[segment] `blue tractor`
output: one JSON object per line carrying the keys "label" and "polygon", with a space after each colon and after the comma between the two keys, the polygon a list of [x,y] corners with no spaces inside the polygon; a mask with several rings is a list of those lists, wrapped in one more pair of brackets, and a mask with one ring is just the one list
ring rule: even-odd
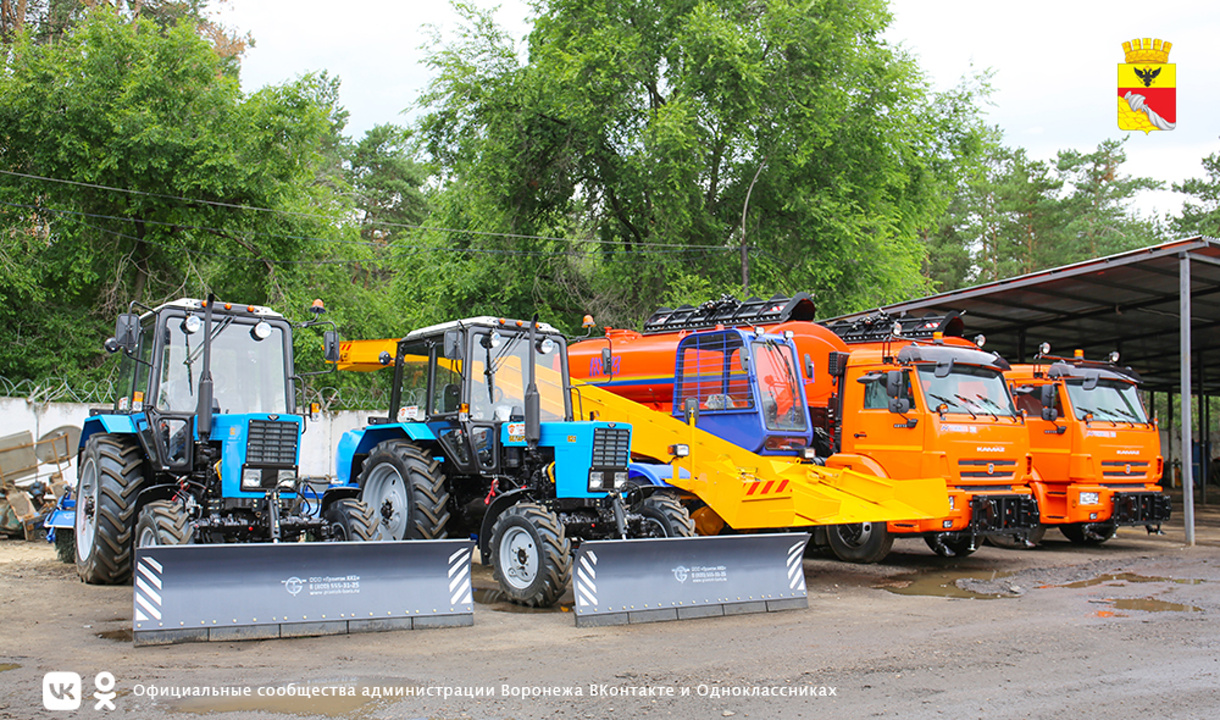
{"label": "blue tractor", "polygon": [[[303,539],[367,540],[372,538],[376,525],[372,512],[349,487],[312,493],[298,473],[299,451],[305,418],[296,413],[292,345],[293,326],[279,314],[264,307],[219,303],[212,297],[205,301],[186,299],[118,316],[115,336],[106,342],[107,351],[122,354],[117,397],[113,410],[94,412],[82,428],[72,522],[78,573],[85,582],[104,584],[126,583],[131,578],[133,548],[149,545],[234,542],[273,542]],[[328,358],[338,357],[337,333],[324,333]]]}
{"label": "blue tractor", "polygon": [[[376,366],[395,366],[389,413],[384,417],[370,418],[368,426],[345,433],[337,448],[337,471],[340,483],[359,491],[361,499],[375,511],[381,536],[387,539],[434,539],[451,535],[476,537],[483,564],[492,566],[496,579],[509,601],[528,606],[552,606],[568,588],[573,543],[601,539],[693,536],[693,523],[674,492],[663,488],[635,486],[628,481],[631,441],[630,424],[574,420],[565,337],[548,324],[479,317],[419,329],[396,341],[356,341],[344,347],[370,358],[380,350]],[[340,361],[340,367],[355,370],[358,363]]]}

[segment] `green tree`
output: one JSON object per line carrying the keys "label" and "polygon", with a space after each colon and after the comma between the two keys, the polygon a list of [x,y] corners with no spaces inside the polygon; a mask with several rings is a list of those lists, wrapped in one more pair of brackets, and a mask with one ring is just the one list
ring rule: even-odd
{"label": "green tree", "polygon": [[1202,163],[1206,178],[1192,178],[1173,185],[1173,191],[1190,196],[1183,203],[1182,213],[1170,222],[1175,237],[1187,237],[1199,235],[1220,238],[1220,151],[1203,159]]}
{"label": "green tree", "polygon": [[[609,1],[544,0],[538,4],[526,62],[519,61],[512,40],[473,7],[457,5],[470,22],[456,42],[436,49],[430,58],[438,76],[422,102],[430,111],[420,124],[421,137],[435,164],[446,169],[441,192],[462,196],[447,207],[461,207],[469,227],[532,236],[512,243],[515,250],[554,254],[541,267],[557,292],[533,288],[544,304],[577,315],[582,308],[605,308],[607,322],[630,323],[649,313],[664,298],[685,296],[691,288],[740,291],[746,282],[754,293],[815,289],[826,314],[910,296],[926,289],[921,229],[931,227],[949,200],[951,155],[960,148],[944,130],[963,127],[976,111],[973,103],[937,103],[912,60],[879,39],[889,20],[883,1],[841,0],[822,2],[723,0]],[[575,237],[584,244],[538,241],[539,236]]]}

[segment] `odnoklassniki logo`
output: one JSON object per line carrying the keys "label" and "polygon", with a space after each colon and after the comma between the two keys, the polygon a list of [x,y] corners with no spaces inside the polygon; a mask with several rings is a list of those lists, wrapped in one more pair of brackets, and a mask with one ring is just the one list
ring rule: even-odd
{"label": "odnoklassniki logo", "polygon": [[1145,38],[1122,43],[1125,54],[1125,63],[1118,65],[1118,127],[1123,130],[1148,132],[1156,131],[1170,131],[1176,128],[1176,65],[1167,62],[1172,43]]}

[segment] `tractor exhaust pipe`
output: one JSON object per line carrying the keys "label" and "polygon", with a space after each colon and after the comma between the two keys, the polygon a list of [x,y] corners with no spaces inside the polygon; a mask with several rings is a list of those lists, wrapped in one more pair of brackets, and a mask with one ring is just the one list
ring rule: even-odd
{"label": "tractor exhaust pipe", "polygon": [[536,334],[538,317],[535,313],[530,325],[527,383],[525,394],[525,438],[530,451],[536,450],[540,439],[540,397],[536,383]]}
{"label": "tractor exhaust pipe", "polygon": [[213,405],[213,383],[210,364],[211,358],[213,305],[216,299],[213,293],[209,293],[206,302],[204,324],[205,331],[198,401],[196,412],[197,416],[197,431],[201,441],[207,441],[210,437],[213,419],[212,409]]}

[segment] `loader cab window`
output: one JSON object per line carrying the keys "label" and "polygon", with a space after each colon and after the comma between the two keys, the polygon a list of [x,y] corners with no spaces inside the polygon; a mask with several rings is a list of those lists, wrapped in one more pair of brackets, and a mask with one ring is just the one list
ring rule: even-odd
{"label": "loader cab window", "polygon": [[1083,420],[1087,414],[1092,414],[1094,420],[1147,424],[1147,416],[1134,384],[1114,379],[1099,379],[1095,387],[1085,389],[1086,382],[1078,377],[1067,380],[1065,384],[1076,418]]}
{"label": "loader cab window", "polygon": [[800,400],[800,388],[795,358],[790,347],[769,339],[752,342],[759,399],[764,412],[764,420],[768,429],[773,430],[804,432],[807,428],[807,414]]}
{"label": "loader cab window", "polygon": [[[224,414],[275,413],[290,412],[287,380],[288,354],[287,325],[281,320],[267,322],[268,334],[262,338],[254,331],[258,318],[213,317],[211,360],[214,407]],[[203,366],[204,328],[187,322],[182,315],[165,315],[158,352],[159,380],[155,405],[162,412],[191,413],[197,410],[199,387]]]}
{"label": "loader cab window", "polygon": [[1014,417],[1016,413],[1009,391],[1001,373],[993,368],[955,364],[945,377],[936,377],[937,365],[919,364],[918,369],[919,380],[929,411],[935,412],[943,404],[947,413],[962,413],[974,416],[1003,417]]}
{"label": "loader cab window", "polygon": [[739,334],[730,332],[694,336],[683,341],[680,354],[674,408],[684,407],[686,399],[695,399],[702,410],[747,410],[755,407],[750,385],[750,377],[743,356],[746,352],[746,346]]}
{"label": "loader cab window", "polygon": [[[528,384],[529,336],[527,332],[511,332],[506,329],[480,329],[472,335],[470,370],[470,415],[472,420],[503,421],[524,419],[525,393]],[[567,403],[564,379],[566,375],[566,343],[562,338],[539,333],[536,338],[534,379],[540,395],[541,421],[563,421],[567,416]]]}
{"label": "loader cab window", "polygon": [[400,346],[399,361],[401,365],[399,388],[399,401],[396,420],[400,422],[424,421],[427,415],[429,360],[429,345],[424,342],[414,342]]}

